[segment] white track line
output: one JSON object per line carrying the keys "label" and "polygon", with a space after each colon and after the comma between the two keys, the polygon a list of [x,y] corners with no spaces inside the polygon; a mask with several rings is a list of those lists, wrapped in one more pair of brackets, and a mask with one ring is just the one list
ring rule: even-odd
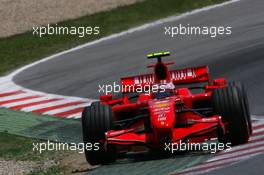
{"label": "white track line", "polygon": [[82,112],[77,113],[72,115],[67,116],[67,118],[72,118],[76,119],[81,118]]}
{"label": "white track line", "polygon": [[44,104],[37,105],[24,108],[22,108],[22,111],[28,112],[32,111],[39,110],[46,108],[55,106],[60,105],[69,104],[67,103],[77,102],[77,100],[67,99],[62,99],[58,101],[51,102]]}
{"label": "white track line", "polygon": [[0,102],[11,100],[13,100],[27,97],[32,96],[36,96],[34,94],[22,93],[21,94],[11,95],[13,96],[0,97]]}
{"label": "white track line", "polygon": [[54,98],[50,98],[43,96],[45,97],[40,97],[26,100],[12,103],[10,103],[2,105],[1,106],[8,108],[9,108],[20,105],[25,105],[30,103],[43,101],[48,100],[50,100]]}
{"label": "white track line", "polygon": [[56,115],[56,114],[72,110],[78,108],[88,106],[90,105],[89,101],[88,103],[86,103],[75,105],[70,106],[66,107],[58,108],[60,109],[51,110],[47,112],[46,112],[42,114],[49,115]]}
{"label": "white track line", "polygon": [[[254,133],[255,128],[260,127],[262,125],[264,125],[264,122],[260,122],[256,124],[252,124],[253,131]],[[263,116],[262,121],[264,118]]]}
{"label": "white track line", "polygon": [[241,150],[248,148],[252,148],[258,146],[256,145],[260,145],[264,144],[264,135],[262,135],[259,139],[261,140],[255,140],[257,141],[247,143],[242,145],[231,148],[231,150],[225,150],[219,153],[213,158],[207,161],[210,161],[215,158],[223,156],[228,155],[230,156],[231,154],[236,153]]}
{"label": "white track line", "polygon": [[250,143],[251,141],[255,141],[263,138],[263,133],[262,135],[254,136],[254,139],[253,137],[249,139]]}
{"label": "white track line", "polygon": [[264,131],[264,124],[263,127],[259,129],[253,130],[253,134],[256,134],[260,132]]}
{"label": "white track line", "polygon": [[[253,154],[241,156],[240,158],[231,158],[225,161],[220,161],[207,165],[199,165],[189,169],[187,169],[179,173],[176,173],[176,175],[178,174],[183,175],[191,175],[202,174],[207,172],[228,166],[232,165],[239,162],[252,157],[259,155],[261,153],[255,153]],[[201,170],[202,169],[204,170]]]}
{"label": "white track line", "polygon": [[253,120],[260,121],[258,120],[263,120],[263,118],[258,115],[251,115],[251,119]]}
{"label": "white track line", "polygon": [[[19,93],[26,93],[24,92],[20,89],[12,90],[8,89],[10,90],[2,91],[0,89],[0,94],[3,95],[1,94],[12,93],[19,91],[21,92]],[[0,88],[2,87],[0,84]]]}
{"label": "white track line", "polygon": [[215,155],[217,156],[214,157],[224,155],[228,155],[232,154],[232,152],[236,151],[250,147],[262,144],[264,143],[264,138],[263,140],[254,142],[252,144],[252,142],[238,146],[234,147],[230,150],[229,151],[225,150]]}
{"label": "white track line", "polygon": [[0,78],[0,92],[3,93],[1,92],[6,92],[19,90],[22,88],[16,85],[13,85],[15,84],[11,81],[7,79],[5,78],[7,77],[2,77],[4,78]]}
{"label": "white track line", "polygon": [[[251,147],[249,146],[245,147],[249,149],[241,151],[240,151],[232,153],[233,152],[228,152],[231,154],[227,154],[216,156],[213,158],[205,162],[212,162],[228,158],[241,155],[246,153],[250,154],[250,152],[263,150],[264,152],[264,141],[260,142],[258,142],[251,146]],[[257,146],[260,145],[259,147],[255,147],[253,146]]]}
{"label": "white track line", "polygon": [[[229,157],[224,160],[222,160],[211,162],[206,162],[206,163],[189,168],[183,171],[179,174],[185,174],[184,172],[186,172],[186,174],[195,174],[199,174],[205,171],[205,170],[200,171],[202,170],[200,169],[214,167],[211,169],[216,169],[224,166],[216,167],[217,166],[229,163],[229,164],[236,163],[238,162],[249,158],[255,156],[264,152],[264,150],[251,150],[251,153],[253,154],[248,153],[244,153],[242,156],[238,157]],[[253,152],[255,151],[256,153]],[[190,171],[192,172],[189,172]]]}

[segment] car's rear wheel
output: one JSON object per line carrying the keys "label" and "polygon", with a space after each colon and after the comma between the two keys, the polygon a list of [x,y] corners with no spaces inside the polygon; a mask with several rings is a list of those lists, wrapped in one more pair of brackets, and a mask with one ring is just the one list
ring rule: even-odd
{"label": "car's rear wheel", "polygon": [[245,109],[244,97],[245,95],[237,86],[230,84],[225,88],[221,88],[214,90],[213,94],[212,95],[212,102],[213,108],[215,113],[221,115],[223,121],[227,127],[227,133],[225,134],[219,134],[219,141],[224,143],[228,143],[229,141],[232,145],[236,145],[245,143],[249,140],[250,131],[248,123],[249,122],[247,116],[248,115]]}
{"label": "car's rear wheel", "polygon": [[108,105],[100,104],[100,102],[95,102],[90,105],[92,106],[87,107],[83,110],[82,117],[83,139],[85,145],[88,144],[93,144],[93,145],[97,144],[100,148],[97,150],[89,150],[85,149],[85,153],[86,159],[91,165],[105,164],[113,162],[116,160],[116,150],[114,145],[107,145],[105,148],[104,144],[105,136],[105,132],[114,129],[113,114],[111,107]]}

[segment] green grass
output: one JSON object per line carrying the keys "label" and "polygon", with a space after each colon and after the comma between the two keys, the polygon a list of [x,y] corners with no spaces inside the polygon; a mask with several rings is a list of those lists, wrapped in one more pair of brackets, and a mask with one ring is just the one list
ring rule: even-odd
{"label": "green grass", "polygon": [[145,1],[131,5],[117,8],[109,11],[97,13],[97,14],[82,17],[77,19],[65,21],[57,24],[60,26],[100,26],[100,34],[98,35],[88,36],[84,38],[80,38],[76,35],[72,36],[68,35],[46,36],[40,38],[35,35],[32,35],[32,31],[6,38],[0,39],[0,75],[6,74],[10,71],[23,65],[42,58],[49,55],[68,49],[86,42],[101,38],[108,35],[126,30],[132,27],[172,15],[177,14],[194,9],[213,4],[222,2],[227,0],[150,0],[145,0]]}
{"label": "green grass", "polygon": [[20,136],[18,136],[0,132],[0,138],[1,142],[0,147],[0,158],[2,158],[6,160],[30,160],[35,161],[42,160],[46,158],[52,159],[56,158],[59,154],[59,152],[53,151],[45,151],[42,153],[36,152],[38,151],[33,151],[33,143],[39,143],[43,142],[43,141],[36,139],[28,138]]}
{"label": "green grass", "polygon": [[0,147],[0,157],[6,159],[13,159],[20,160],[25,158],[26,156],[27,158],[27,154],[32,151],[32,143],[35,141],[24,137],[22,137],[16,136],[5,133],[0,133],[1,146]]}
{"label": "green grass", "polygon": [[[19,111],[9,110],[11,109],[0,108],[0,132],[6,132],[6,133],[18,135],[26,137],[37,138],[45,140],[49,140],[61,142],[65,142],[69,143],[71,142],[78,143],[82,141],[81,124],[80,120],[72,119],[68,119],[56,117],[46,116],[42,116],[31,113]],[[1,147],[1,140],[0,145]]]}

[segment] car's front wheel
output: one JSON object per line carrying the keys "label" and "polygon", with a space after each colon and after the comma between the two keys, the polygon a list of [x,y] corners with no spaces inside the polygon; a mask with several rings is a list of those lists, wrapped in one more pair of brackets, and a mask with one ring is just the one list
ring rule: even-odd
{"label": "car's front wheel", "polygon": [[104,144],[105,136],[105,132],[114,129],[113,114],[111,107],[112,106],[102,104],[99,102],[95,102],[90,105],[92,106],[87,107],[83,110],[82,117],[83,140],[85,145],[87,144],[91,144],[93,145],[97,144],[97,148],[99,145],[99,149],[93,150],[89,150],[85,149],[85,153],[86,159],[91,165],[105,164],[113,162],[116,160],[116,150],[114,145],[109,145],[105,146]]}
{"label": "car's front wheel", "polygon": [[246,98],[244,93],[235,85],[229,84],[227,87],[214,90],[213,94],[212,95],[212,105],[215,113],[221,116],[223,121],[225,124],[227,128],[227,133],[225,134],[219,134],[219,141],[225,143],[229,142],[233,145],[236,145],[245,143],[248,141],[250,134],[250,130],[248,122],[252,122],[248,120],[248,114],[245,108],[248,108],[245,103],[244,99]]}

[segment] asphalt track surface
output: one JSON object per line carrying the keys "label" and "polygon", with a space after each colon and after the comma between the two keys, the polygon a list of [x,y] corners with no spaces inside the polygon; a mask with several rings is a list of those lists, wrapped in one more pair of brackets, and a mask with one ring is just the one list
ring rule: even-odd
{"label": "asphalt track surface", "polygon": [[203,175],[213,175],[211,174],[218,175],[228,175],[243,174],[247,175],[252,174],[250,175],[255,174],[253,175],[263,174],[264,170],[263,163],[264,159],[264,155],[263,154],[256,157],[252,158],[251,158],[238,164],[236,164],[224,169],[225,170],[221,169],[216,170],[213,172],[206,173]]}
{"label": "asphalt track surface", "polygon": [[[115,81],[118,82],[120,76],[125,76],[149,72],[144,66],[151,62],[145,58],[145,54],[158,51],[169,50],[174,54],[168,61],[175,61],[176,65],[170,68],[179,68],[189,66],[208,65],[213,77],[225,77],[229,79],[243,82],[248,90],[251,109],[251,113],[255,115],[264,115],[264,109],[263,107],[264,101],[263,95],[264,83],[264,0],[241,0],[241,1],[222,7],[203,12],[178,20],[166,23],[110,40],[105,41],[58,57],[30,68],[15,76],[14,81],[18,84],[27,88],[35,90],[64,95],[94,98],[98,97],[97,89],[99,84],[111,84]],[[164,34],[164,26],[176,26],[180,24],[195,26],[232,26],[232,35],[211,38],[208,36],[180,36],[172,38]],[[183,158],[155,160],[139,162],[129,166],[139,168],[148,164],[145,174],[162,174],[168,172],[172,164],[183,165],[189,160],[188,155]],[[260,169],[263,161],[263,156],[252,160],[255,169]],[[232,166],[223,170],[221,169],[208,174],[216,174],[225,172],[237,168]],[[121,163],[114,167],[124,173],[127,166]],[[236,174],[248,174],[241,168],[233,173]],[[110,173],[110,169],[106,168],[99,174]],[[201,161],[205,157],[197,156],[197,160]],[[245,166],[238,164],[236,166],[245,168]],[[191,156],[192,161],[195,160],[195,156]],[[257,175],[261,171],[252,172]]]}

